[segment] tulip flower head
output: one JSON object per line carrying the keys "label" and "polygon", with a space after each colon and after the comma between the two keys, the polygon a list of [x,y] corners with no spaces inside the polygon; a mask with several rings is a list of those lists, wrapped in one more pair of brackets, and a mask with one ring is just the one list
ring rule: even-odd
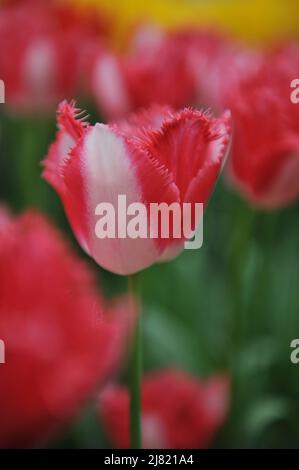
{"label": "tulip flower head", "polygon": [[298,47],[287,47],[266,57],[257,72],[251,74],[245,79],[241,80],[237,87],[232,90],[230,102],[234,120],[234,136],[231,155],[228,166],[229,180],[251,204],[262,208],[271,209],[286,206],[299,198],[299,105],[292,102],[291,97],[292,90],[291,85],[293,79],[297,77],[299,68],[298,53]]}
{"label": "tulip flower head", "polygon": [[94,66],[91,73],[91,89],[101,112],[109,119],[117,119],[125,117],[128,113],[154,105],[169,105],[175,109],[179,109],[187,105],[192,105],[195,100],[195,86],[193,73],[191,72],[184,42],[174,35],[162,33],[161,31],[144,27],[139,29],[133,38],[129,52],[121,56],[111,52],[104,53],[100,51],[94,62]]}
{"label": "tulip flower head", "polygon": [[4,81],[6,88],[6,101],[8,106],[16,112],[46,112],[56,107],[58,102],[65,97],[72,96],[77,92],[82,72],[85,66],[85,58],[91,48],[92,43],[99,40],[100,21],[92,21],[87,18],[88,14],[79,16],[72,6],[53,1],[27,0],[20,2],[11,2],[1,7],[0,24],[0,41],[1,45],[0,66],[0,76]]}
{"label": "tulip flower head", "polygon": [[[207,447],[211,442],[217,431],[225,421],[229,405],[229,391],[228,380],[225,376],[213,377],[205,382],[199,380],[180,371],[173,370],[153,373],[144,377],[142,384],[142,416],[143,448],[157,449],[161,448],[186,449]],[[99,405],[99,415],[104,428],[113,445],[117,448],[129,448],[129,395],[126,387],[111,386],[101,394]]]}
{"label": "tulip flower head", "polygon": [[196,103],[202,106],[209,106],[214,112],[220,112],[228,107],[230,103],[229,98],[237,85],[241,80],[258,69],[262,60],[263,55],[260,50],[252,48],[246,47],[218,33],[209,31],[205,32],[185,32],[185,46],[186,52],[189,56],[189,63],[193,74],[196,87]]}
{"label": "tulip flower head", "polygon": [[123,305],[108,309],[96,288],[93,276],[86,265],[74,255],[55,228],[40,215],[29,211],[15,219],[1,208],[0,215],[0,336],[5,346],[5,363],[0,363],[0,447],[30,447],[39,445],[56,433],[77,413],[89,396],[113,374],[124,351],[125,323]]}
{"label": "tulip flower head", "polygon": [[[230,114],[225,112],[218,120],[197,110],[187,109],[177,112],[165,107],[155,107],[131,116],[128,120],[116,123],[89,125],[80,115],[78,110],[71,104],[64,102],[58,108],[58,133],[45,161],[44,177],[59,193],[75,235],[83,248],[102,267],[118,274],[131,274],[143,269],[158,261],[170,259],[182,251],[186,236],[176,237],[174,223],[171,228],[169,237],[163,237],[162,229],[158,228],[156,237],[138,236],[134,238],[120,235],[113,237],[97,237],[96,230],[99,204],[104,203],[117,207],[119,195],[125,196],[128,204],[142,203],[146,208],[152,203],[170,206],[173,202],[181,206],[184,202],[193,205],[199,203],[206,204],[219,174],[228,148],[230,132]],[[196,228],[196,217],[193,221],[192,233]],[[118,217],[118,223],[122,226],[122,221]],[[165,221],[162,216],[161,224]]]}

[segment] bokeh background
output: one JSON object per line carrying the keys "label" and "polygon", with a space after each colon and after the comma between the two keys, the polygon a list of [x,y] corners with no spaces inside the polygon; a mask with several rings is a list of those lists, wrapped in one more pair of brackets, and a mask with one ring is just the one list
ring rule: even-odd
{"label": "bokeh background", "polygon": [[[265,211],[252,207],[225,183],[221,176],[204,217],[204,245],[199,251],[186,251],[171,263],[152,266],[141,274],[143,310],[144,367],[146,371],[175,365],[199,377],[226,371],[231,379],[231,407],[226,421],[211,446],[224,448],[299,447],[299,366],[290,363],[291,341],[299,336],[299,206],[295,203],[283,209]],[[92,5],[101,18],[108,18],[108,32],[103,33],[105,44],[121,53],[126,49],[132,31],[141,22],[154,25],[166,31],[189,27],[199,29],[207,26],[230,35],[233,39],[258,48],[268,47],[273,41],[299,38],[299,9],[297,0],[245,0],[241,2],[226,0],[154,0],[150,1],[116,0],[74,0],[71,5],[82,18]],[[11,107],[7,95],[6,103],[0,105],[0,200],[18,213],[29,207],[35,207],[48,216],[66,235],[73,247],[97,274],[99,284],[109,298],[127,289],[126,279],[104,271],[84,255],[73,236],[58,196],[41,177],[41,163],[56,132],[55,106],[45,112]],[[94,403],[86,407],[68,428],[49,444],[50,447],[104,447],[108,445],[94,412]],[[74,96],[82,109],[87,109],[92,122],[106,119],[83,86]],[[0,2],[0,25],[2,11],[10,2]],[[6,54],[0,43],[1,54]]]}

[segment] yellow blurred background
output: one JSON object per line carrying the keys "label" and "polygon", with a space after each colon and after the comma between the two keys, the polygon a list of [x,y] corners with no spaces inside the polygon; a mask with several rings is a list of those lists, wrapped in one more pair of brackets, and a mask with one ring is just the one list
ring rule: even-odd
{"label": "yellow blurred background", "polygon": [[141,21],[151,22],[155,24],[169,29],[187,26],[214,26],[236,37],[255,43],[266,43],[273,40],[288,38],[298,35],[299,31],[299,0],[149,0],[69,0],[79,5],[97,5],[113,18],[114,37],[118,41],[123,41],[129,30]]}

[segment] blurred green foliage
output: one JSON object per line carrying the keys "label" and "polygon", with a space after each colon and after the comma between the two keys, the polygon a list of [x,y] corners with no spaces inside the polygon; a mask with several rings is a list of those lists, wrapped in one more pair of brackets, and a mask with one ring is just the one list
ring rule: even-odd
{"label": "blurred green foliage", "polygon": [[[246,447],[297,447],[299,442],[299,367],[290,362],[290,341],[299,336],[299,215],[298,206],[270,213],[260,212],[251,208],[228,188],[222,175],[206,211],[204,222],[204,245],[199,251],[186,251],[172,263],[155,265],[141,274],[143,298],[144,369],[149,370],[162,367],[178,366],[196,375],[205,376],[227,370],[231,378],[232,400],[229,418],[217,437],[214,446],[227,448]],[[51,218],[65,233],[79,254],[85,256],[74,239],[67,222],[58,196],[40,177],[42,160],[55,133],[54,113],[52,119],[9,116],[2,113],[0,119],[0,199],[17,212],[29,207],[36,207]],[[54,446],[60,447],[94,447],[107,444],[95,418],[95,405],[91,402]],[[109,297],[126,289],[126,279],[102,270],[86,257],[89,263],[98,274],[101,287]]]}

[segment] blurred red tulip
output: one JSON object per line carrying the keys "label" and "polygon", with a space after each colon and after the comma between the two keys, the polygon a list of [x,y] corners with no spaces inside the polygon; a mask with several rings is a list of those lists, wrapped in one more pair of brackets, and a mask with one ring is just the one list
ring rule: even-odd
{"label": "blurred red tulip", "polygon": [[189,59],[189,64],[193,74],[196,87],[196,104],[206,107],[210,107],[214,112],[220,112],[229,106],[229,98],[237,83],[244,78],[258,69],[263,57],[261,51],[249,48],[215,32],[198,32],[190,31],[180,34],[181,39],[185,39],[185,46]]}
{"label": "blurred red tulip", "polygon": [[94,280],[86,265],[73,254],[59,234],[42,216],[30,211],[17,218],[13,218],[2,210],[0,214],[0,337],[5,345],[5,363],[0,365],[0,447],[29,447],[41,444],[77,413],[84,402],[115,370],[125,346],[125,319],[122,313],[127,314],[125,304],[110,309],[109,314],[95,286]]}
{"label": "blurred red tulip", "polygon": [[56,106],[61,99],[73,96],[77,91],[86,60],[101,31],[101,20],[96,17],[91,18],[87,12],[86,16],[79,15],[71,6],[58,4],[58,2],[37,0],[25,0],[2,6],[0,12],[0,41],[1,45],[0,66],[0,77],[4,81],[6,89],[6,103],[9,108],[19,112],[44,112]]}
{"label": "blurred red tulip", "polygon": [[195,89],[193,75],[189,67],[186,50],[182,41],[174,35],[164,33],[153,28],[140,28],[133,40],[128,53],[121,56],[109,51],[103,54],[101,50],[95,60],[91,76],[91,87],[100,110],[110,120],[124,117],[130,112],[153,105],[167,105],[177,109],[194,104],[195,98]]}
{"label": "blurred red tulip", "polygon": [[234,135],[231,156],[228,166],[230,180],[253,205],[270,209],[284,206],[298,199],[299,195],[299,105],[291,102],[291,81],[299,76],[299,47],[291,45],[283,48],[277,52],[266,54],[263,62],[257,70],[241,80],[238,85],[232,89],[230,99],[230,106],[232,110],[234,122]]}
{"label": "blurred red tulip", "polygon": [[185,238],[141,237],[133,238],[129,237],[97,238],[95,231],[97,222],[96,207],[101,203],[109,203],[116,209],[119,195],[126,195],[127,204],[140,202],[148,207],[150,203],[191,203],[206,203],[210,195],[221,169],[228,146],[230,131],[230,116],[227,112],[220,119],[213,118],[196,110],[187,109],[174,113],[168,108],[157,107],[132,116],[128,121],[105,125],[101,124],[90,126],[77,116],[78,110],[64,101],[58,109],[58,121],[59,131],[55,142],[51,147],[45,163],[44,177],[59,193],[73,229],[82,247],[98,264],[111,271],[120,274],[130,274],[141,270],[157,261],[171,259],[183,249]]}
{"label": "blurred red tulip", "polygon": [[117,119],[125,116],[130,112],[153,104],[168,105],[176,109],[191,105],[208,107],[217,112],[221,111],[227,107],[228,96],[238,81],[258,68],[262,60],[263,55],[260,50],[247,47],[213,30],[196,30],[191,28],[167,33],[150,26],[141,26],[133,37],[130,47],[126,54],[119,54],[99,48],[98,52],[95,56],[94,63],[90,73],[91,79],[91,88],[100,110],[109,119]]}
{"label": "blurred red tulip", "polygon": [[[161,449],[168,448],[186,449],[208,447],[224,421],[228,412],[229,400],[229,385],[228,378],[224,376],[217,376],[203,382],[180,371],[162,371],[146,375],[143,380],[142,387],[142,416],[143,448]],[[106,432],[111,441],[116,448],[129,448],[129,395],[126,387],[116,386],[106,389],[100,398],[99,414]]]}

